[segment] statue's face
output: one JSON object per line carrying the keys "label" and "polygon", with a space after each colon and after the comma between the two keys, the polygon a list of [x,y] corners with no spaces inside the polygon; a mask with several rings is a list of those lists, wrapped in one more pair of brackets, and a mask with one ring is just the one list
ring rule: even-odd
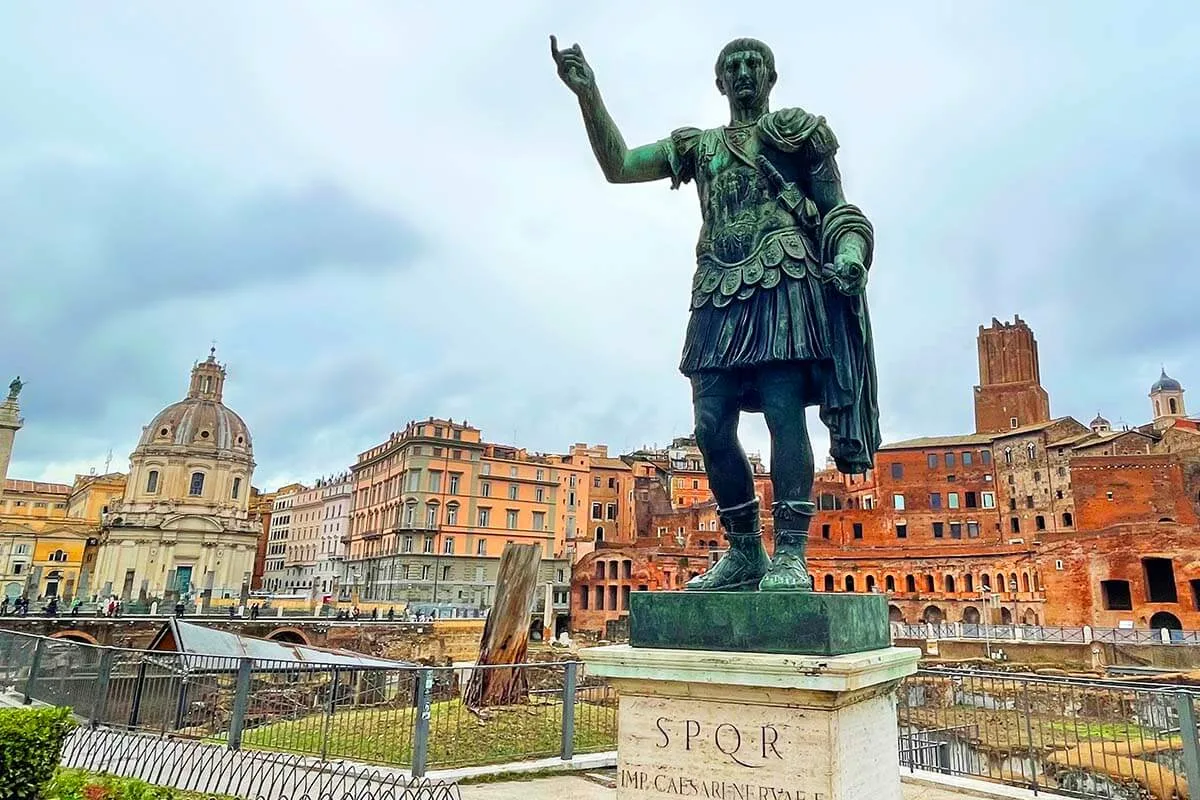
{"label": "statue's face", "polygon": [[726,56],[718,82],[721,93],[742,106],[752,106],[766,99],[772,87],[774,79],[770,73],[761,53],[756,50],[745,50],[732,52]]}

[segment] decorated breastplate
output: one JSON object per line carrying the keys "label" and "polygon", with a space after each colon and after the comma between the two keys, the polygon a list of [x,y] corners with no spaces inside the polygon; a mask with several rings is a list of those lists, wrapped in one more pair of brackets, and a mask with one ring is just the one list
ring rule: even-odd
{"label": "decorated breastplate", "polygon": [[753,129],[716,129],[704,132],[697,148],[697,178],[705,226],[697,246],[697,268],[693,284],[691,308],[700,308],[710,301],[717,307],[726,306],[735,299],[748,299],[758,288],[771,289],[785,276],[800,279],[810,272],[816,275],[817,261],[811,256],[813,248],[796,220],[772,193],[765,177],[753,161],[760,148],[753,138]]}

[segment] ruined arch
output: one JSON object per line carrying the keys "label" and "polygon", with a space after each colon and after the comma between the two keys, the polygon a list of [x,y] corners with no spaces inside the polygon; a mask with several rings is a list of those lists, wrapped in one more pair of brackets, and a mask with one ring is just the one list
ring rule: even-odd
{"label": "ruined arch", "polygon": [[940,624],[944,619],[944,614],[938,605],[930,605],[925,608],[922,617],[924,622],[932,624]]}
{"label": "ruined arch", "polygon": [[99,646],[100,642],[92,635],[79,630],[71,629],[73,630],[60,631],[49,635],[49,638],[70,641]]}
{"label": "ruined arch", "polygon": [[981,620],[981,615],[978,609],[973,606],[967,606],[963,612],[963,622],[969,624],[979,624]]}
{"label": "ruined arch", "polygon": [[1010,609],[1002,607],[1000,610],[1001,624],[1004,625],[1011,625],[1013,622],[1013,615]]}
{"label": "ruined arch", "polygon": [[1171,631],[1182,630],[1182,624],[1178,617],[1169,612],[1159,611],[1150,618],[1149,625],[1152,630],[1158,630],[1165,629]]}
{"label": "ruined arch", "polygon": [[895,623],[904,623],[905,621],[903,613],[899,607],[895,605],[889,605],[888,609],[889,621]]}
{"label": "ruined arch", "polygon": [[266,636],[267,639],[290,644],[310,645],[311,643],[304,632],[294,627],[285,627],[274,630]]}

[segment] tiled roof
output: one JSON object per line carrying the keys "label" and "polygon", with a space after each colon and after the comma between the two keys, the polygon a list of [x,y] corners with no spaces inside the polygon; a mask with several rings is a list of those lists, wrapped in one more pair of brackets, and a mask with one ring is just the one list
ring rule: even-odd
{"label": "tiled roof", "polygon": [[919,449],[941,447],[947,447],[990,444],[993,436],[989,434],[964,434],[960,435],[919,437],[886,444],[882,445],[881,450]]}
{"label": "tiled roof", "polygon": [[66,484],[9,479],[5,479],[3,488],[5,493],[20,494],[34,493],[38,494],[71,495],[71,486]]}
{"label": "tiled roof", "polygon": [[631,470],[631,466],[620,459],[608,458],[592,458],[591,461],[592,466],[604,469]]}

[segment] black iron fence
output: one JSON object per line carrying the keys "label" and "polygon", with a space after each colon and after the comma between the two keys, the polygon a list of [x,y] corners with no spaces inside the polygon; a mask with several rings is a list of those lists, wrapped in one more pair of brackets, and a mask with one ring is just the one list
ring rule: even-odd
{"label": "black iron fence", "polygon": [[72,708],[75,714],[96,726],[196,740],[234,750],[279,751],[326,760],[344,759],[404,768],[421,777],[427,770],[493,764],[544,757],[570,759],[577,753],[613,750],[616,744],[616,696],[611,687],[597,680],[583,678],[578,662],[532,663],[515,666],[529,689],[519,704],[476,711],[465,706],[461,696],[473,670],[496,667],[396,667],[280,661],[109,648],[0,630],[0,690],[14,691],[24,698]]}
{"label": "black iron fence", "polygon": [[1118,800],[1186,800],[1190,787],[1200,787],[1200,748],[1197,733],[1197,690],[1175,685],[925,668],[901,682],[898,699],[900,761],[903,767],[974,777],[1063,794]]}
{"label": "black iron fence", "polygon": [[405,772],[344,763],[331,763],[291,754],[229,749],[221,745],[128,732],[105,728],[79,728],[68,738],[60,761],[63,767],[142,780],[151,784],[213,797],[248,798],[252,800],[461,800],[455,783],[408,776]]}
{"label": "black iron fence", "polygon": [[[274,757],[299,759],[286,763],[322,765],[340,761],[363,762],[424,777],[426,771],[614,750],[617,738],[616,694],[608,684],[585,675],[577,662],[518,665],[528,689],[518,704],[475,711],[463,705],[462,696],[475,667],[387,667],[284,662],[113,649],[0,631],[0,687],[29,699],[71,707],[102,736],[133,737],[132,741],[190,741],[205,758],[247,758],[253,765]],[[900,682],[897,692],[900,762],[905,768],[938,771],[1082,797],[1122,800],[1200,800],[1200,763],[1197,724],[1200,689],[1152,681],[1091,679],[951,669],[924,669]],[[161,762],[150,750],[143,761]]]}

